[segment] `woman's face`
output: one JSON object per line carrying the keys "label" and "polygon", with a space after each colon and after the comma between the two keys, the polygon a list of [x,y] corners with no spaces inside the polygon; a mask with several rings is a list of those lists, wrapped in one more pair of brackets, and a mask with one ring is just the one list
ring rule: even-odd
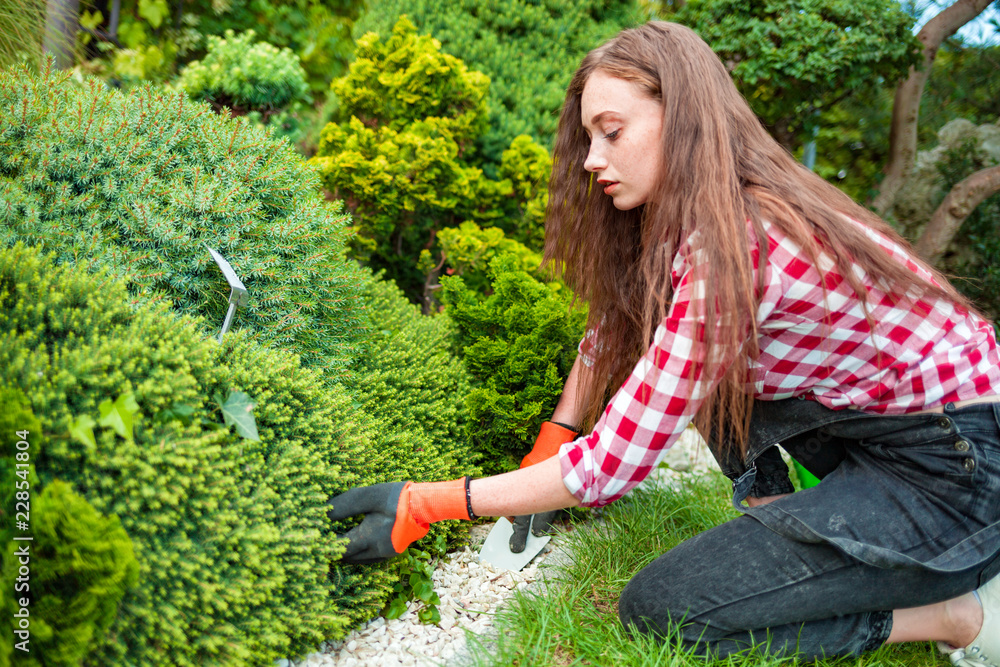
{"label": "woman's face", "polygon": [[636,84],[610,75],[597,69],[589,77],[583,89],[581,100],[582,124],[590,139],[590,149],[583,167],[596,175],[598,183],[613,200],[614,207],[627,211],[646,202],[660,178],[661,163],[660,156],[661,147],[662,113],[660,102],[651,97]]}

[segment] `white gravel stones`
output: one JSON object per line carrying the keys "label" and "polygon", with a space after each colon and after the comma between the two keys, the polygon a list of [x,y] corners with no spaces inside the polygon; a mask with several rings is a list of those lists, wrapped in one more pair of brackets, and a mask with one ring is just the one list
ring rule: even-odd
{"label": "white gravel stones", "polygon": [[[493,524],[473,526],[469,545],[438,560],[432,579],[442,603],[438,607],[442,621],[437,625],[421,624],[416,615],[421,605],[411,602],[406,613],[398,619],[375,618],[351,633],[343,641],[323,643],[318,651],[290,664],[296,667],[379,667],[448,665],[467,655],[466,630],[481,636],[490,634],[494,615],[501,604],[518,590],[524,590],[542,577],[541,567],[546,560],[555,560],[562,556],[560,535],[556,534],[537,557],[520,572],[498,570],[478,560],[479,548]],[[654,484],[669,484],[680,477],[717,470],[718,466],[695,430],[689,429],[667,454],[663,464],[647,482]],[[279,661],[275,664],[287,667],[290,661]]]}
{"label": "white gravel stones", "polygon": [[323,644],[320,652],[311,654],[293,665],[297,667],[335,667],[394,665],[443,665],[465,651],[465,630],[486,635],[492,626],[492,618],[500,604],[517,590],[522,590],[539,578],[539,564],[552,549],[554,542],[550,542],[539,556],[520,572],[497,570],[490,565],[478,562],[478,546],[493,525],[492,524],[473,527],[471,543],[477,546],[450,553],[438,562],[432,578],[441,602],[438,606],[442,621],[437,625],[423,624],[417,620],[418,603],[411,602],[406,613],[398,619],[375,618],[339,642]]}

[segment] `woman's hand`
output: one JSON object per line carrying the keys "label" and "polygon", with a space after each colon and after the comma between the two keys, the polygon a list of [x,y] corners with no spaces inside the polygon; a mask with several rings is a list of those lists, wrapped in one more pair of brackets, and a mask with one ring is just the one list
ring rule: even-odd
{"label": "woman's hand", "polygon": [[[556,456],[562,444],[573,441],[579,435],[577,431],[564,424],[546,421],[542,425],[531,452],[523,458],[520,467],[522,469]],[[558,515],[558,510],[527,515],[522,515],[509,519],[513,525],[513,532],[509,542],[509,547],[512,553],[520,553],[524,550],[529,530],[537,537],[547,534],[551,529],[552,524]]]}
{"label": "woman's hand", "polygon": [[479,516],[527,515],[579,505],[578,501],[563,484],[558,457],[552,457],[540,463],[517,471],[470,481],[467,495],[465,478],[444,482],[421,483],[405,482],[386,483],[355,488],[329,499],[331,509],[326,513],[331,520],[338,521],[354,516],[364,515],[363,521],[344,535],[349,541],[342,561],[352,563],[369,563],[387,559],[403,552],[410,544],[426,535],[430,524],[442,520],[472,518],[472,512]]}
{"label": "woman's hand", "polygon": [[377,562],[400,554],[413,542],[425,536],[432,522],[451,519],[470,519],[465,477],[457,480],[430,483],[396,482],[354,488],[330,499],[328,503],[332,508],[326,513],[331,520],[338,521],[353,516],[364,515],[363,521],[344,535],[349,541],[342,561],[359,564]]}

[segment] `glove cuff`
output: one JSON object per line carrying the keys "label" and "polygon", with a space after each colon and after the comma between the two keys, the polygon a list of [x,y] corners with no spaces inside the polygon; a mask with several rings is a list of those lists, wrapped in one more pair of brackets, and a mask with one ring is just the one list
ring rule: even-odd
{"label": "glove cuff", "polygon": [[468,510],[465,477],[445,482],[421,483],[416,483],[411,486],[409,497],[409,512],[415,521],[428,524],[439,521],[452,519],[471,520]]}
{"label": "glove cuff", "polygon": [[520,468],[524,468],[536,464],[557,454],[562,444],[573,441],[578,437],[579,433],[562,425],[546,420],[542,424],[533,448],[531,452],[523,458]]}
{"label": "glove cuff", "polygon": [[391,533],[391,540],[396,553],[401,553],[413,542],[422,538],[427,534],[430,524],[438,521],[452,519],[470,520],[466,489],[466,478],[444,482],[424,483],[408,482],[399,495],[396,512],[396,520]]}

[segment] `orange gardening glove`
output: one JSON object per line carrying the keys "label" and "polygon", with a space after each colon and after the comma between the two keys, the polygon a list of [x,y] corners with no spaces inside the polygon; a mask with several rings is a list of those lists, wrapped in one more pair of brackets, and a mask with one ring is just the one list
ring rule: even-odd
{"label": "orange gardening glove", "polygon": [[329,518],[335,521],[359,514],[365,514],[363,522],[346,533],[349,542],[342,560],[349,563],[369,563],[387,559],[403,552],[413,542],[425,536],[432,522],[450,519],[473,519],[468,493],[468,477],[450,481],[430,483],[396,482],[353,488],[327,501],[333,508],[327,512]]}
{"label": "orange gardening glove", "polygon": [[532,450],[521,460],[520,469],[536,464],[557,454],[562,444],[576,439],[579,434],[566,426],[545,420],[542,424]]}
{"label": "orange gardening glove", "polygon": [[[576,439],[579,434],[566,426],[554,422],[546,421],[541,426],[532,451],[523,458],[520,468],[531,466],[556,455],[561,445]],[[535,536],[542,536],[550,531],[552,523],[560,512],[556,510],[532,515],[517,516],[513,522],[513,533],[509,541],[509,547],[513,553],[521,553],[525,548],[529,527]]]}

